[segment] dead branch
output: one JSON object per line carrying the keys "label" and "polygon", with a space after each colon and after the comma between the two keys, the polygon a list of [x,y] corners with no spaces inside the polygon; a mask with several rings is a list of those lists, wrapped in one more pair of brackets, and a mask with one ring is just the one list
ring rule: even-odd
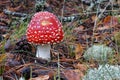
{"label": "dead branch", "polygon": [[28,15],[24,13],[14,12],[4,9],[3,11],[6,15],[10,15],[18,17],[26,17]]}

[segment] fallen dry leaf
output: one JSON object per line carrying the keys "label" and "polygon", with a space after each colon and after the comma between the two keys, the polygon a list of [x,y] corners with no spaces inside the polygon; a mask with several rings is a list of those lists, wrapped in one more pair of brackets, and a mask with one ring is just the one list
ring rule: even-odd
{"label": "fallen dry leaf", "polygon": [[0,63],[4,61],[6,58],[6,54],[1,54],[0,57]]}
{"label": "fallen dry leaf", "polygon": [[116,26],[119,22],[118,18],[113,16],[108,16],[104,18],[103,22],[103,26],[101,27],[99,27],[96,29],[101,30],[109,29]]}
{"label": "fallen dry leaf", "polygon": [[84,30],[84,26],[80,25],[79,27],[74,28],[73,32],[77,32],[82,31]]}
{"label": "fallen dry leaf", "polygon": [[82,45],[79,43],[77,45],[76,43],[75,52],[75,58],[78,59],[82,57],[83,49]]}
{"label": "fallen dry leaf", "polygon": [[76,64],[74,64],[74,66],[75,68],[80,70],[82,72],[86,72],[87,68],[88,69],[87,65],[78,63]]}
{"label": "fallen dry leaf", "polygon": [[43,76],[39,76],[35,78],[31,78],[28,80],[48,80],[49,79],[49,75],[41,75]]}
{"label": "fallen dry leaf", "polygon": [[99,18],[95,15],[94,15],[91,17],[92,21],[93,22],[94,22]]}
{"label": "fallen dry leaf", "polygon": [[81,79],[84,75],[80,70],[76,69],[77,70],[64,70],[63,73],[67,80],[81,80]]}

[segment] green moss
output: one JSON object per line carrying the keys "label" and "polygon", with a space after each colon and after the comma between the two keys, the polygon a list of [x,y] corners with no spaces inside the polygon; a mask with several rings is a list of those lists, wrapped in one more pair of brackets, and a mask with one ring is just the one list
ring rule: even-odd
{"label": "green moss", "polygon": [[24,21],[26,22],[21,22],[19,27],[13,26],[14,30],[13,28],[13,32],[10,38],[11,38],[12,41],[15,41],[12,39],[18,39],[22,36],[26,34],[27,27],[28,23],[28,21]]}
{"label": "green moss", "polygon": [[114,36],[115,43],[119,46],[120,46],[120,32],[117,32]]}
{"label": "green moss", "polygon": [[118,22],[120,23],[120,15],[118,18]]}
{"label": "green moss", "polygon": [[0,48],[0,53],[3,54],[5,53],[5,48],[4,48],[6,40],[3,40],[1,43],[2,46]]}

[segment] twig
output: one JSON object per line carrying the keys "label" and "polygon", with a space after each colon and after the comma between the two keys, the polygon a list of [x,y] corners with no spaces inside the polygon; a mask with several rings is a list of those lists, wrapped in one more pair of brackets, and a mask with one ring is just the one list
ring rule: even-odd
{"label": "twig", "polygon": [[24,3],[27,8],[28,6],[29,3],[27,2],[30,0],[24,0]]}
{"label": "twig", "polygon": [[10,1],[12,4],[12,6],[15,6],[14,0],[10,0]]}
{"label": "twig", "polygon": [[4,19],[1,18],[0,21],[1,22],[7,25],[10,23]]}
{"label": "twig", "polygon": [[14,12],[4,9],[3,11],[5,14],[14,16],[21,17],[26,17],[28,15],[24,13]]}
{"label": "twig", "polygon": [[101,18],[101,17],[105,11],[106,9],[110,4],[110,1],[102,11],[101,13],[98,17],[98,19]]}

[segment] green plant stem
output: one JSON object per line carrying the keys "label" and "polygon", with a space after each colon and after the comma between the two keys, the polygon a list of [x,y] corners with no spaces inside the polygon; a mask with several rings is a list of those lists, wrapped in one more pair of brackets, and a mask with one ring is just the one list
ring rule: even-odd
{"label": "green plant stem", "polygon": [[58,80],[60,80],[60,62],[59,53],[58,55],[58,71],[57,69],[58,76]]}

